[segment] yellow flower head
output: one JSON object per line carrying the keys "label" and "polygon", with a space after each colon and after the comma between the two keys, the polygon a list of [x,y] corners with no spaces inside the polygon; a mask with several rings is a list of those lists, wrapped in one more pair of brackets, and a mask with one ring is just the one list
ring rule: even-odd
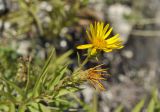
{"label": "yellow flower head", "polygon": [[95,22],[95,23],[94,27],[92,23],[90,26],[90,30],[88,32],[88,30],[86,31],[88,38],[90,42],[89,44],[80,45],[76,48],[79,49],[86,49],[91,48],[91,53],[89,54],[93,55],[97,53],[97,50],[103,50],[105,52],[111,52],[112,50],[119,49],[123,48],[122,41],[119,37],[119,34],[116,34],[115,36],[108,38],[108,37],[110,34],[112,30],[112,28],[109,29],[109,25],[108,23],[105,27],[103,22]]}
{"label": "yellow flower head", "polygon": [[105,88],[101,82],[101,80],[105,80],[104,76],[106,71],[105,69],[98,69],[98,67],[102,66],[100,65],[97,66],[93,68],[91,68],[85,71],[86,72],[82,75],[81,73],[81,79],[86,80],[88,80],[95,88],[103,91],[104,89],[105,91]]}

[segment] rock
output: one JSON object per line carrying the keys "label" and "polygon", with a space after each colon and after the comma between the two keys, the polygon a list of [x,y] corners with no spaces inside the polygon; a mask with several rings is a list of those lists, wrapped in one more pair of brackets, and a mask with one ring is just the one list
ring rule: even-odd
{"label": "rock", "polygon": [[26,40],[23,40],[19,42],[19,46],[18,47],[17,52],[22,55],[27,56],[29,52],[29,47],[30,49],[31,45],[30,41]]}
{"label": "rock", "polygon": [[82,92],[82,93],[84,97],[85,102],[87,103],[91,102],[92,98],[93,98],[94,88],[88,87],[90,86],[85,85],[85,86],[82,87],[85,88]]}

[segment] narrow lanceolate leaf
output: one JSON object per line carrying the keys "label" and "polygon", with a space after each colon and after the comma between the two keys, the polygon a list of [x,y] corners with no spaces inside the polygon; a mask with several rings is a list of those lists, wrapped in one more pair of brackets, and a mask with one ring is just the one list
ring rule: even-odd
{"label": "narrow lanceolate leaf", "polygon": [[61,71],[59,73],[55,79],[53,79],[49,86],[50,90],[52,88],[57,84],[58,84],[64,75],[67,69],[67,66],[63,67]]}
{"label": "narrow lanceolate leaf", "polygon": [[9,111],[8,102],[1,102],[0,100],[0,110],[4,110],[0,112],[8,112]]}
{"label": "narrow lanceolate leaf", "polygon": [[68,51],[58,58],[57,58],[55,63],[57,64],[55,65],[58,65],[62,63],[66,58],[69,58],[67,57],[71,55],[73,51],[71,50]]}
{"label": "narrow lanceolate leaf", "polygon": [[6,83],[13,88],[23,97],[24,95],[24,93],[22,89],[17,86],[17,85],[12,82],[7,80],[4,78],[0,78],[0,80],[2,80]]}
{"label": "narrow lanceolate leaf", "polygon": [[145,99],[142,99],[133,109],[131,112],[141,112],[142,109],[144,105],[145,101]]}
{"label": "narrow lanceolate leaf", "polygon": [[149,104],[147,108],[147,112],[154,112],[155,104],[155,102],[153,98],[152,98],[149,103]]}
{"label": "narrow lanceolate leaf", "polygon": [[[16,101],[16,99],[13,95],[8,92],[0,91],[0,96],[4,96],[6,98],[10,101],[14,103],[18,103]],[[1,105],[1,101],[0,103]]]}
{"label": "narrow lanceolate leaf", "polygon": [[80,56],[78,52],[77,51],[77,56],[78,62],[78,66],[80,66],[81,62]]}
{"label": "narrow lanceolate leaf", "polygon": [[10,101],[4,100],[6,101],[0,101],[0,112],[16,112],[15,105],[16,104]]}
{"label": "narrow lanceolate leaf", "polygon": [[115,112],[123,112],[123,108],[125,108],[121,105],[117,107],[114,111]]}
{"label": "narrow lanceolate leaf", "polygon": [[[69,89],[63,88],[65,89],[61,89],[57,95],[56,98],[69,94],[73,94],[75,92],[79,90],[78,88],[67,88]],[[72,96],[73,96],[74,95],[72,95]]]}
{"label": "narrow lanceolate leaf", "polygon": [[51,110],[49,109],[50,108],[41,104],[38,104],[40,112],[51,112]]}
{"label": "narrow lanceolate leaf", "polygon": [[54,48],[51,52],[51,53],[44,66],[42,70],[42,72],[37,80],[35,85],[33,89],[33,96],[37,96],[38,94],[39,88],[40,90],[40,85],[41,85],[44,79],[43,79],[45,76],[47,72],[49,64],[50,64],[52,57],[54,53],[55,49]]}
{"label": "narrow lanceolate leaf", "polygon": [[158,101],[158,90],[156,89],[154,89],[152,93],[152,98],[156,104]]}
{"label": "narrow lanceolate leaf", "polygon": [[[53,61],[51,61],[49,68],[48,66],[49,73],[53,73],[57,72],[58,69],[59,71],[59,68],[65,65],[67,65],[71,63],[71,59],[70,61],[69,57],[72,53],[74,51],[70,50],[68,51],[62,55],[58,57],[55,55],[53,57]],[[53,76],[49,76],[49,78],[51,77]]]}
{"label": "narrow lanceolate leaf", "polygon": [[50,108],[49,107],[39,103],[30,103],[28,107],[31,112],[51,112]]}
{"label": "narrow lanceolate leaf", "polygon": [[9,108],[9,112],[16,112],[15,107],[15,105],[11,102],[10,101]]}
{"label": "narrow lanceolate leaf", "polygon": [[42,112],[39,110],[38,103],[30,103],[28,107],[29,111],[32,112]]}

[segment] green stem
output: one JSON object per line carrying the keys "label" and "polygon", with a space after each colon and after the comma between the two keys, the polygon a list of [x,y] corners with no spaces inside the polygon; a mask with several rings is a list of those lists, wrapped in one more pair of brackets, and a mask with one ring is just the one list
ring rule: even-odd
{"label": "green stem", "polygon": [[30,60],[29,60],[27,73],[27,81],[25,89],[26,92],[29,86],[30,80]]}
{"label": "green stem", "polygon": [[80,70],[81,70],[84,65],[89,61],[90,55],[87,55],[87,56],[83,62],[81,64],[79,68],[77,68],[73,74],[75,74]]}
{"label": "green stem", "polygon": [[81,65],[80,67],[82,67],[89,61],[90,55],[88,55]]}
{"label": "green stem", "polygon": [[98,100],[97,93],[96,90],[93,94],[93,111],[91,112],[98,112]]}

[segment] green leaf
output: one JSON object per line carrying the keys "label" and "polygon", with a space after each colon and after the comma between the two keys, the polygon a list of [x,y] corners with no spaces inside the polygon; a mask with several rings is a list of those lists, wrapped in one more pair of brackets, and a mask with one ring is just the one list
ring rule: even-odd
{"label": "green leaf", "polygon": [[9,112],[16,112],[15,107],[15,105],[11,102],[10,101],[9,108]]}
{"label": "green leaf", "polygon": [[147,108],[147,112],[154,112],[155,104],[153,97],[150,101],[150,102]]}
{"label": "green leaf", "polygon": [[60,71],[60,73],[54,80],[52,84],[52,86],[54,86],[59,83],[61,79],[65,73],[67,69],[67,65],[66,67],[62,67],[64,68]]}
{"label": "green leaf", "polygon": [[123,108],[125,108],[121,105],[120,105],[113,111],[116,112],[123,112]]}
{"label": "green leaf", "polygon": [[77,54],[78,66],[80,66],[81,62],[80,56],[78,52],[77,53]]}
{"label": "green leaf", "polygon": [[56,99],[56,103],[61,103],[65,105],[74,105],[74,103],[66,99],[64,99],[56,98],[55,101]]}
{"label": "green leaf", "polygon": [[69,51],[68,51],[58,58],[57,59],[55,63],[57,64],[55,65],[57,65],[63,62],[68,56],[72,54],[73,51],[71,50]]}
{"label": "green leaf", "polygon": [[19,106],[18,111],[19,112],[25,112],[26,109],[26,105],[23,104]]}
{"label": "green leaf", "polygon": [[152,97],[155,102],[158,102],[158,97],[157,99],[158,95],[158,90],[156,89],[154,89],[152,93]]}
{"label": "green leaf", "polygon": [[37,80],[35,85],[33,89],[33,96],[37,96],[40,88],[42,86],[40,86],[45,79],[42,78],[45,78],[46,72],[47,74],[48,67],[50,63],[55,50],[54,48],[51,52],[51,53],[44,66],[42,70],[42,72],[39,77],[38,80]]}
{"label": "green leaf", "polygon": [[32,112],[39,112],[41,111],[37,108],[39,108],[37,103],[30,103],[28,107],[28,109]]}
{"label": "green leaf", "polygon": [[24,93],[22,89],[17,86],[17,85],[12,82],[5,79],[6,78],[1,78],[0,76],[0,80],[2,80],[6,83],[12,87],[23,97],[24,95]]}
{"label": "green leaf", "polygon": [[69,89],[64,88],[66,89],[61,89],[59,92],[56,96],[56,98],[62,96],[66,95],[70,93],[72,93],[78,90],[78,88],[67,88]]}
{"label": "green leaf", "polygon": [[40,107],[41,112],[51,112],[51,111],[48,107],[41,104],[39,104],[39,109]]}
{"label": "green leaf", "polygon": [[145,99],[142,99],[134,108],[131,112],[140,112],[144,105],[145,101]]}
{"label": "green leaf", "polygon": [[158,112],[160,111],[160,102],[159,100],[155,106],[155,110],[158,110]]}
{"label": "green leaf", "polygon": [[57,58],[54,54],[54,60],[51,62],[49,67],[48,68],[48,73],[51,75],[47,78],[53,79],[52,75],[53,77],[53,75],[50,74],[55,74],[58,72],[56,71],[60,69],[58,68],[64,67],[64,65],[67,65],[71,63],[71,60],[67,57],[69,57],[70,54],[71,56],[72,51],[70,51],[72,50],[68,51],[62,55],[58,57]]}
{"label": "green leaf", "polygon": [[16,103],[16,100],[14,96],[7,92],[1,91],[0,92],[0,96],[3,96],[10,101],[14,103]]}
{"label": "green leaf", "polygon": [[28,107],[31,112],[51,112],[51,109],[47,106],[44,105],[40,103],[32,103],[34,102],[30,103]]}
{"label": "green leaf", "polygon": [[[5,112],[9,112],[9,106],[8,108],[7,104],[2,104],[4,103],[0,102],[0,112]],[[2,110],[3,110],[4,111],[2,111]]]}

